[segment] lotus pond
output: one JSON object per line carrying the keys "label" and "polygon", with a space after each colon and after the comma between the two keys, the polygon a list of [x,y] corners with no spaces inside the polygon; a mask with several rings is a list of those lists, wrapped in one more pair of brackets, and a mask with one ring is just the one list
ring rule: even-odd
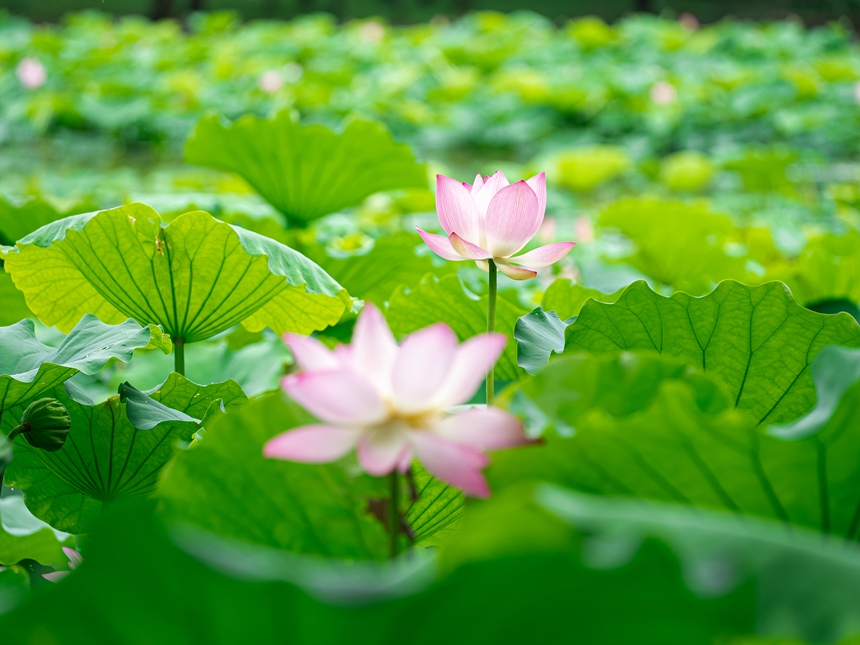
{"label": "lotus pond", "polygon": [[288,22],[243,22],[231,13],[195,14],[185,23],[86,12],[47,26],[0,14],[0,628],[3,643],[426,643],[849,644],[860,636],[860,46],[846,23],[809,28],[795,21],[701,25],[694,17],[633,15],[611,25],[589,16],[558,25],[535,14],[482,12],[408,27],[311,15]]}

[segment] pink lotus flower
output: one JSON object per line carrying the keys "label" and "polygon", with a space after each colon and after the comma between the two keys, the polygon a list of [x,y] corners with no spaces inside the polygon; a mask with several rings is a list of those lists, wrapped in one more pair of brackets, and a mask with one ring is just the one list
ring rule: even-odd
{"label": "pink lotus flower", "polygon": [[43,64],[37,59],[28,57],[23,59],[16,68],[16,74],[22,85],[28,89],[36,89],[42,86],[47,80],[47,72]]}
{"label": "pink lotus flower", "polygon": [[[76,550],[66,547],[62,547],[63,551],[69,559],[69,568],[74,571],[83,561],[81,554]],[[52,582],[58,582],[70,574],[72,571],[57,571],[41,575],[42,577]]]}
{"label": "pink lotus flower", "polygon": [[263,73],[260,77],[258,83],[259,88],[264,92],[271,94],[277,92],[284,84],[284,79],[281,73],[275,70],[270,70]]}
{"label": "pink lotus flower", "polygon": [[429,247],[442,258],[455,261],[472,260],[485,271],[489,270],[488,260],[494,260],[501,272],[513,279],[522,280],[533,278],[538,274],[535,269],[548,266],[562,259],[574,246],[574,242],[562,242],[549,244],[513,258],[534,236],[543,223],[546,204],[546,185],[545,172],[526,180],[510,184],[502,171],[488,177],[477,176],[473,185],[462,183],[442,175],[437,175],[436,203],[439,220],[448,237],[428,233],[418,228],[418,232]]}
{"label": "pink lotus flower", "polygon": [[368,303],[358,318],[351,346],[341,345],[332,351],[316,339],[286,333],[284,338],[302,372],[284,377],[281,388],[292,398],[320,419],[322,423],[303,426],[274,437],[264,446],[265,457],[309,463],[337,461],[355,448],[363,470],[374,476],[406,471],[416,457],[431,474],[473,496],[486,497],[490,491],[481,470],[489,464],[484,450],[516,446],[527,442],[521,422],[504,411],[491,407],[474,408],[459,414],[447,415],[444,410],[467,402],[501,354],[507,339],[503,334],[482,334],[460,344],[448,324],[440,323],[412,333],[398,346],[384,318],[376,307]]}
{"label": "pink lotus flower", "polygon": [[677,92],[674,86],[665,81],[660,81],[652,86],[650,93],[650,97],[653,102],[657,104],[666,104],[674,102],[677,97]]}

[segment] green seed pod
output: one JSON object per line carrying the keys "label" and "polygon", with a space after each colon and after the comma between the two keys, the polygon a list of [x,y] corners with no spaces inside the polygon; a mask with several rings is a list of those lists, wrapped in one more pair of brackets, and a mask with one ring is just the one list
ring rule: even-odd
{"label": "green seed pod", "polygon": [[30,404],[23,414],[20,425],[15,428],[9,435],[8,440],[13,441],[18,434],[23,434],[30,445],[37,448],[51,452],[59,451],[66,441],[71,425],[70,415],[64,405],[54,398],[42,398]]}

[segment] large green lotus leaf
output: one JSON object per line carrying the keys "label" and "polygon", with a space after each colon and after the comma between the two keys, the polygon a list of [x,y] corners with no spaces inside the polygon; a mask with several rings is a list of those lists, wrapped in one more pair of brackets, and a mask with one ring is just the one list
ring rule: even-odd
{"label": "large green lotus leaf", "polygon": [[541,309],[546,312],[555,311],[558,317],[563,321],[579,314],[582,307],[588,299],[592,299],[602,302],[611,303],[616,302],[623,290],[610,294],[604,293],[598,290],[585,287],[566,278],[558,278],[545,291],[541,301]]}
{"label": "large green lotus leaf", "polygon": [[0,326],[10,325],[25,318],[32,318],[34,316],[27,306],[23,293],[16,288],[10,276],[0,269],[0,302],[4,303],[0,311]]}
{"label": "large green lotus leaf", "polygon": [[368,497],[385,497],[384,481],[360,473],[359,469],[341,464],[311,465],[263,458],[263,446],[267,440],[291,428],[314,420],[294,404],[283,400],[281,394],[271,394],[210,423],[205,439],[197,447],[178,456],[160,483],[159,494],[168,519],[190,523],[229,538],[296,552],[352,558],[385,558],[388,543],[383,526],[368,510]]}
{"label": "large green lotus leaf", "polygon": [[42,564],[59,568],[66,564],[67,560],[61,548],[69,536],[54,530],[48,525],[32,515],[26,507],[22,495],[11,495],[0,500],[0,565],[8,565],[15,564],[25,559],[31,559]]}
{"label": "large green lotus leaf", "polygon": [[[453,274],[438,278],[429,274],[413,289],[399,288],[391,297],[386,317],[395,336],[401,337],[437,322],[444,322],[450,325],[461,341],[482,333],[486,333],[487,319],[487,296],[479,297],[468,291],[458,276]],[[517,364],[517,349],[513,337],[516,321],[527,312],[519,308],[504,298],[499,298],[497,302],[496,319],[496,331],[508,335],[509,341],[495,368],[496,379],[509,381],[516,380],[522,373]]]}
{"label": "large green lotus leaf", "polygon": [[[225,544],[199,532],[174,533],[173,541],[138,514],[95,533],[81,568],[66,580],[0,620],[0,630],[10,642],[33,642],[35,634],[59,645],[98,642],[183,644],[202,640],[212,645],[242,642],[330,645],[358,641],[369,645],[432,644],[448,641],[478,645],[505,643],[587,643],[591,645],[712,645],[719,637],[753,631],[757,615],[749,568],[719,578],[717,589],[690,591],[685,580],[690,576],[663,541],[625,532],[634,546],[614,562],[599,559],[577,546],[577,534],[567,523],[543,509],[540,527],[563,531],[567,542],[542,549],[532,541],[521,543],[518,551],[466,562],[434,581],[432,564],[413,557],[392,568],[365,563],[328,563],[284,553]],[[501,541],[534,523],[534,514],[513,508],[504,521],[491,524],[492,535]],[[845,580],[854,570],[838,566],[854,557],[846,551],[835,563],[822,558],[840,588],[852,588]],[[689,556],[694,572],[707,566],[708,559]],[[770,533],[753,545],[769,548]],[[788,611],[784,602],[771,607],[772,612]],[[732,564],[732,552],[723,556]]]}
{"label": "large green lotus leaf", "polygon": [[234,228],[201,211],[182,214],[165,227],[156,211],[143,204],[130,204],[119,208],[67,218],[46,226],[19,241],[15,249],[5,255],[6,268],[27,298],[27,303],[45,324],[67,330],[85,313],[92,312],[109,323],[130,316],[142,323],[158,323],[174,338],[188,343],[208,338],[240,322],[252,332],[268,327],[278,331],[309,333],[337,322],[350,301],[345,291],[318,266],[291,248],[246,230]]}
{"label": "large green lotus leaf", "polygon": [[295,122],[286,110],[269,119],[245,116],[230,124],[215,116],[202,117],[188,141],[185,152],[186,161],[238,174],[285,216],[290,226],[303,226],[309,221],[359,203],[373,193],[395,189],[427,186],[426,168],[416,162],[407,145],[395,143],[390,133],[382,124],[362,119],[351,119],[339,133],[317,124],[306,125]]}
{"label": "large green lotus leaf", "polygon": [[807,310],[795,303],[786,287],[780,282],[751,287],[726,280],[709,295],[697,299],[681,292],[667,298],[656,294],[642,281],[627,288],[615,304],[586,303],[575,323],[566,329],[566,352],[587,351],[596,355],[627,350],[647,349],[678,357],[720,379],[729,389],[735,406],[752,414],[758,422],[779,423],[791,421],[808,412],[816,400],[809,365],[823,347],[833,344],[860,347],[860,325],[848,314],[824,315]]}
{"label": "large green lotus leaf", "polygon": [[726,249],[735,227],[728,217],[711,212],[706,204],[650,198],[632,198],[616,201],[601,213],[599,226],[616,229],[635,242],[635,251],[622,259],[658,283],[698,295],[708,293],[714,284],[723,279],[748,280],[747,258],[731,255]]}
{"label": "large green lotus leaf", "polygon": [[103,323],[94,315],[86,314],[57,348],[48,347],[36,339],[34,323],[29,319],[10,326],[0,328],[0,420],[4,410],[34,398],[40,394],[55,387],[79,373],[91,375],[101,370],[108,361],[115,358],[128,363],[136,348],[155,347],[169,354],[171,346],[170,340],[158,327],[151,325],[142,327],[131,319],[113,326]]}
{"label": "large green lotus leaf", "polygon": [[[148,497],[154,491],[160,471],[177,452],[179,441],[189,441],[200,426],[193,421],[165,421],[148,430],[137,430],[127,418],[124,404],[118,395],[96,405],[89,405],[75,401],[60,387],[50,393],[69,409],[72,421],[71,430],[63,449],[52,453],[30,447],[25,441],[17,440],[15,458],[7,472],[7,484],[24,492],[25,502],[33,514],[57,529],[72,533],[87,533],[99,515],[108,507]],[[156,401],[197,419],[204,419],[211,406],[240,404],[248,400],[233,381],[203,387],[174,373],[155,391],[148,393]],[[7,412],[0,427],[6,435],[14,426],[19,408]]]}
{"label": "large green lotus leaf", "polygon": [[[733,406],[737,397],[720,382],[678,360],[648,352],[597,357],[579,354],[557,358],[535,377],[523,383],[521,393],[541,409],[557,428],[568,428],[567,432],[546,432],[543,444],[509,454],[498,453],[489,472],[492,487],[499,488],[524,480],[545,480],[593,493],[657,499],[767,517],[845,537],[856,536],[860,496],[860,408],[857,404],[860,382],[847,389],[831,419],[817,428],[784,429],[782,435],[757,424],[755,417]],[[829,373],[830,352],[823,354],[815,374]]]}
{"label": "large green lotus leaf", "polygon": [[33,197],[19,203],[0,197],[0,244],[12,245],[30,233],[45,225],[74,214],[90,211],[95,206],[86,202],[81,202],[66,204],[59,206],[41,197]]}
{"label": "large green lotus leaf", "polygon": [[2,482],[6,467],[12,459],[13,455],[13,449],[11,444],[8,440],[5,435],[0,435],[0,490],[2,490]]}
{"label": "large green lotus leaf", "polygon": [[[440,553],[443,570],[468,562],[492,559],[524,552],[581,551],[591,566],[615,571],[649,546],[648,539],[656,539],[672,548],[689,589],[706,596],[721,597],[752,582],[756,594],[737,605],[738,617],[754,618],[754,628],[746,627],[748,636],[785,638],[772,645],[798,645],[807,640],[814,643],[831,643],[843,637],[860,632],[860,610],[854,598],[860,589],[860,554],[848,544],[837,539],[822,540],[820,534],[795,527],[790,533],[777,522],[658,502],[595,496],[548,484],[526,484],[495,494],[490,500],[469,506],[457,540],[446,543]],[[760,640],[730,639],[725,631],[715,642],[752,645]],[[671,625],[670,635],[678,623],[671,618],[664,624]],[[639,642],[637,638],[618,638],[617,642]]]}

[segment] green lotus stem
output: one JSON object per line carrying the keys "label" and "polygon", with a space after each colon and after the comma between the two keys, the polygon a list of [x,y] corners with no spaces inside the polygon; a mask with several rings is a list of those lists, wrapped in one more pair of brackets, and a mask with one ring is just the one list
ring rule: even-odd
{"label": "green lotus stem", "polygon": [[185,353],[184,349],[185,343],[184,339],[180,338],[176,338],[174,341],[175,367],[174,371],[180,375],[185,376]]}
{"label": "green lotus stem", "polygon": [[[487,329],[488,333],[494,332],[495,328],[496,303],[497,295],[497,268],[493,260],[488,260],[489,268],[489,291],[488,302]],[[486,377],[486,401],[487,405],[492,405],[494,398],[494,368],[491,367]]]}
{"label": "green lotus stem", "polygon": [[399,553],[399,539],[400,525],[399,502],[399,488],[398,473],[395,468],[389,475],[390,494],[389,501],[389,510],[388,514],[390,538],[389,559],[395,559]]}
{"label": "green lotus stem", "polygon": [[12,430],[7,437],[7,439],[11,444],[17,436],[22,433],[26,432],[30,430],[29,424],[23,425],[19,425]]}

